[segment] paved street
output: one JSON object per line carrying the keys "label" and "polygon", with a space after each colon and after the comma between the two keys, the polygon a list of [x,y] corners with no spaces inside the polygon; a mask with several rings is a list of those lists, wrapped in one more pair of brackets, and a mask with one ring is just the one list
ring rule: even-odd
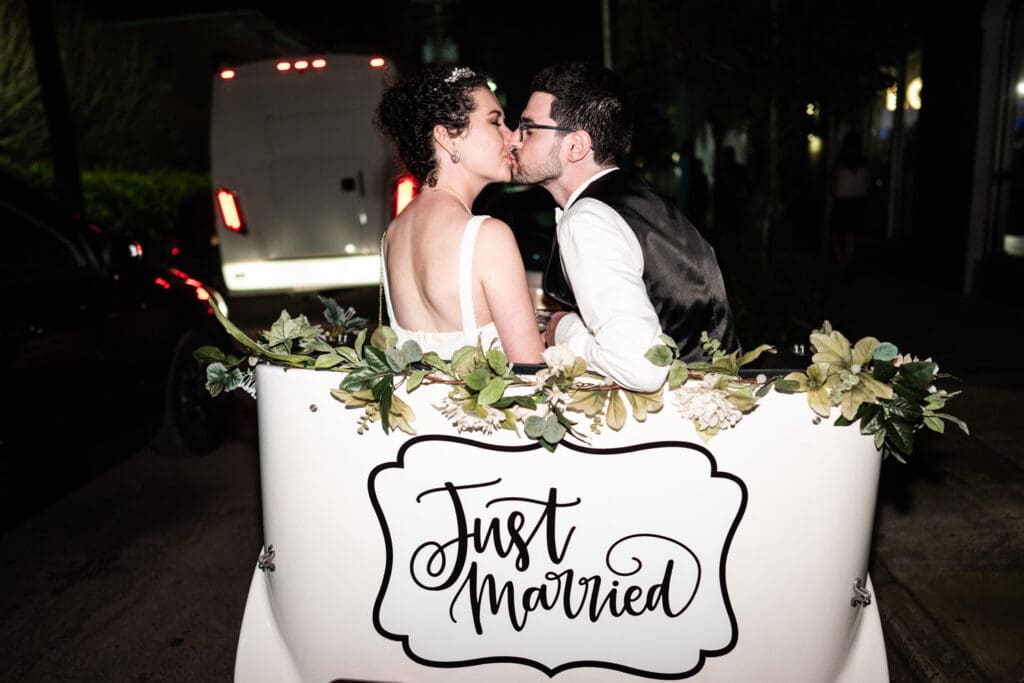
{"label": "paved street", "polygon": [[[257,445],[254,402],[240,394],[232,398],[238,407],[228,443],[204,458],[175,458],[146,448],[76,492],[0,537],[0,604],[6,617],[0,623],[0,681],[227,681],[231,678],[236,640],[251,573],[260,547]],[[1024,523],[1021,503],[1024,486],[1024,426],[1020,412],[1024,375],[1011,353],[1017,318],[977,301],[887,320],[874,313],[864,331],[850,299],[834,300],[837,328],[892,336],[906,352],[932,354],[944,369],[962,377],[964,395],[950,402],[948,411],[968,421],[973,434],[924,438],[912,464],[884,463],[872,568],[894,681],[1024,681],[1024,575]],[[917,297],[922,293],[912,287],[892,296]]]}

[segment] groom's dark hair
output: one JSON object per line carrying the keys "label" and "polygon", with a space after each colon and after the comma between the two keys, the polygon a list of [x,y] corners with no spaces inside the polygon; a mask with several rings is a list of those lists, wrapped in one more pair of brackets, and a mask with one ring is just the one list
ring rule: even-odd
{"label": "groom's dark hair", "polygon": [[631,148],[632,126],[626,104],[625,90],[622,82],[613,72],[599,65],[583,62],[564,62],[546,67],[533,77],[530,87],[531,91],[551,94],[554,98],[551,108],[551,116],[558,126],[587,131],[591,138],[596,162],[603,165],[619,162]]}

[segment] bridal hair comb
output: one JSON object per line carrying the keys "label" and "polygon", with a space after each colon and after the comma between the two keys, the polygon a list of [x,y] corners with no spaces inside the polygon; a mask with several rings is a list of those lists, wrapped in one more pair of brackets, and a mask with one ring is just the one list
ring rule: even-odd
{"label": "bridal hair comb", "polygon": [[451,84],[459,80],[472,77],[476,75],[472,69],[465,67],[454,67],[451,72],[444,80],[445,83]]}

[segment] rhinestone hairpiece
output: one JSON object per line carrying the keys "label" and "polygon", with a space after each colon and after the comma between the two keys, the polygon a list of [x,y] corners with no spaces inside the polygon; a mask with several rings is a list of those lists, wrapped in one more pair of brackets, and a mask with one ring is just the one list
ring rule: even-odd
{"label": "rhinestone hairpiece", "polygon": [[450,84],[462,79],[472,77],[476,75],[472,69],[465,67],[454,67],[451,72],[444,80],[444,82]]}

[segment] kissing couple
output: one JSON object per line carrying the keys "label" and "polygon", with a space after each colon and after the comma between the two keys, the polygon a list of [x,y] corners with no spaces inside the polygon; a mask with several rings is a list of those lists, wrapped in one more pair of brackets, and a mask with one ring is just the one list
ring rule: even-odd
{"label": "kissing couple", "polygon": [[[531,79],[530,96],[514,131],[507,124],[504,111],[481,74],[465,66],[428,67],[389,86],[378,107],[375,123],[396,144],[400,157],[422,191],[390,224],[382,241],[382,282],[390,324],[402,344],[407,338],[447,359],[463,345],[499,346],[513,363],[541,363],[545,346],[563,345],[613,382],[633,391],[655,391],[665,383],[668,369],[649,362],[644,355],[664,333],[676,341],[684,362],[702,358],[701,333],[706,331],[727,349],[738,348],[723,279],[713,250],[690,221],[642,180],[618,166],[631,147],[632,130],[622,83],[610,70],[593,64],[574,62],[548,66]],[[545,292],[562,306],[540,333],[522,259],[511,228],[501,220],[472,214],[472,203],[488,183],[509,182],[544,186],[560,208],[552,251],[544,280]]]}

